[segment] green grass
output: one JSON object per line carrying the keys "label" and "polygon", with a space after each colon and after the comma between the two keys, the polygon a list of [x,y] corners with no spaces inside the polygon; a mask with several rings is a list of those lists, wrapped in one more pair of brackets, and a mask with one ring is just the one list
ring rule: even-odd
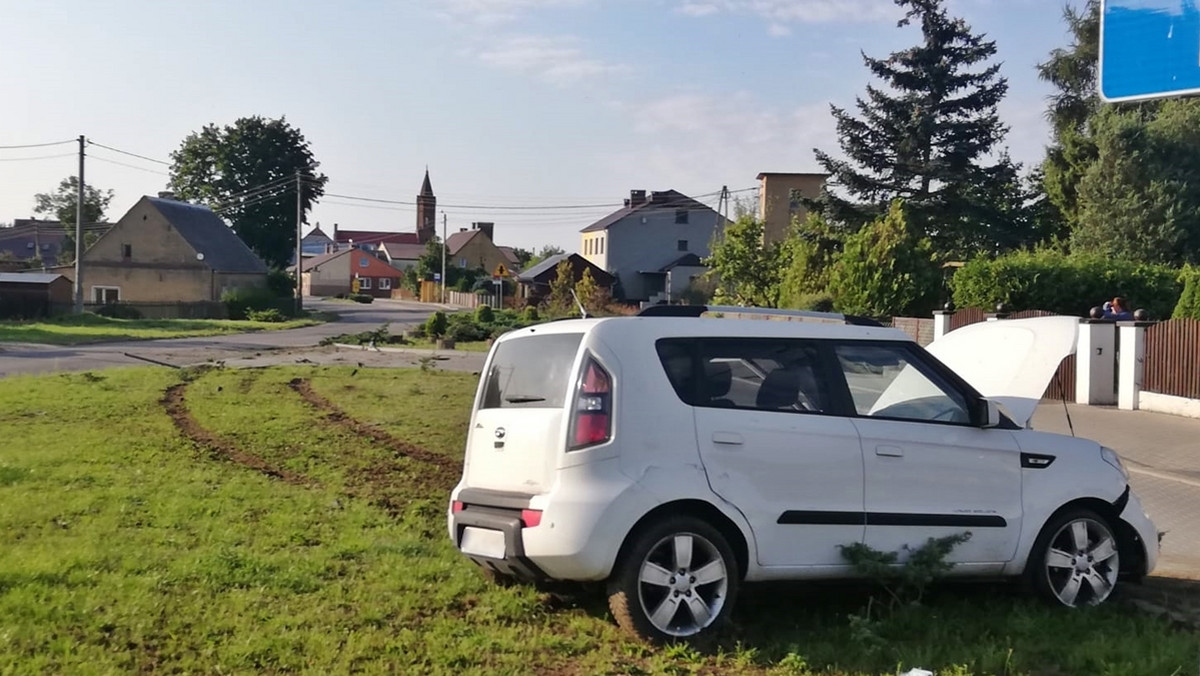
{"label": "green grass", "polygon": [[[921,605],[865,621],[869,589],[829,585],[775,585],[745,589],[730,629],[705,648],[653,648],[631,641],[616,629],[597,595],[573,603],[553,602],[529,589],[491,587],[450,544],[444,528],[448,486],[430,480],[429,466],[354,432],[305,403],[287,383],[300,377],[354,419],[437,454],[459,461],[476,379],[470,375],[435,371],[293,367],[281,369],[181,371],[151,368],[0,379],[0,638],[0,673],[153,673],[674,674],[891,674],[919,665],[946,674],[1121,675],[1193,673],[1200,655],[1200,637],[1120,606],[1075,612],[1048,609],[1006,587],[971,585],[938,587]],[[158,400],[183,377],[189,380],[185,403],[197,423],[232,447],[305,480],[290,484],[213,454],[183,438]]]}
{"label": "green grass", "polygon": [[0,321],[0,342],[17,342],[65,345],[107,341],[194,337],[271,330],[292,329],[321,323],[324,319],[316,316],[276,323],[247,321],[194,319],[147,319],[133,320],[106,318],[91,314],[34,321]]}

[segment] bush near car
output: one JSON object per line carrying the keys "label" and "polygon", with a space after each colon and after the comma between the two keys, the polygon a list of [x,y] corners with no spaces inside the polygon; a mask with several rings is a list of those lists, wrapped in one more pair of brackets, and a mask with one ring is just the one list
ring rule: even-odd
{"label": "bush near car", "polygon": [[1031,252],[1018,252],[993,259],[974,259],[956,272],[951,281],[954,303],[960,307],[993,308],[999,301],[1013,309],[1035,309],[1080,317],[1087,316],[1090,309],[1116,296],[1126,297],[1134,308],[1145,308],[1153,319],[1170,318],[1183,289],[1180,270],[1163,265],[1138,263],[1092,255],[1068,255],[1051,249]]}

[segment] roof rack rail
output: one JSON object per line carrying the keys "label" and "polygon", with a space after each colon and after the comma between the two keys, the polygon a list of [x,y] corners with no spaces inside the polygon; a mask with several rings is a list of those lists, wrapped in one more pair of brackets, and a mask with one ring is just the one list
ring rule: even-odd
{"label": "roof rack rail", "polygon": [[874,327],[882,327],[881,323],[871,318],[837,313],[752,307],[691,305],[654,305],[641,310],[637,316],[642,317],[667,317],[698,318],[709,312],[752,314],[770,316],[798,317],[839,321],[850,325]]}

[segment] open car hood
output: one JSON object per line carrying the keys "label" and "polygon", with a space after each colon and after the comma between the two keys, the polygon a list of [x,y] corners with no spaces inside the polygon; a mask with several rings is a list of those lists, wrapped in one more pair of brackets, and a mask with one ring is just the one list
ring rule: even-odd
{"label": "open car hood", "polygon": [[1026,428],[1037,406],[1063,359],[1074,352],[1076,348],[1079,320],[1073,317],[1055,316],[1025,319],[988,321],[974,324],[949,332],[925,348],[938,359],[957,373],[983,395],[1001,405],[1017,424]]}

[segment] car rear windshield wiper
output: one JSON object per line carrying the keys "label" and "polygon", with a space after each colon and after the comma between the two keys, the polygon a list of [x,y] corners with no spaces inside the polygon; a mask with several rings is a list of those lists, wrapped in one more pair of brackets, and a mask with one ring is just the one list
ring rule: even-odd
{"label": "car rear windshield wiper", "polygon": [[504,400],[509,403],[519,404],[522,403],[529,403],[545,401],[545,397],[526,395],[511,395],[505,397]]}

